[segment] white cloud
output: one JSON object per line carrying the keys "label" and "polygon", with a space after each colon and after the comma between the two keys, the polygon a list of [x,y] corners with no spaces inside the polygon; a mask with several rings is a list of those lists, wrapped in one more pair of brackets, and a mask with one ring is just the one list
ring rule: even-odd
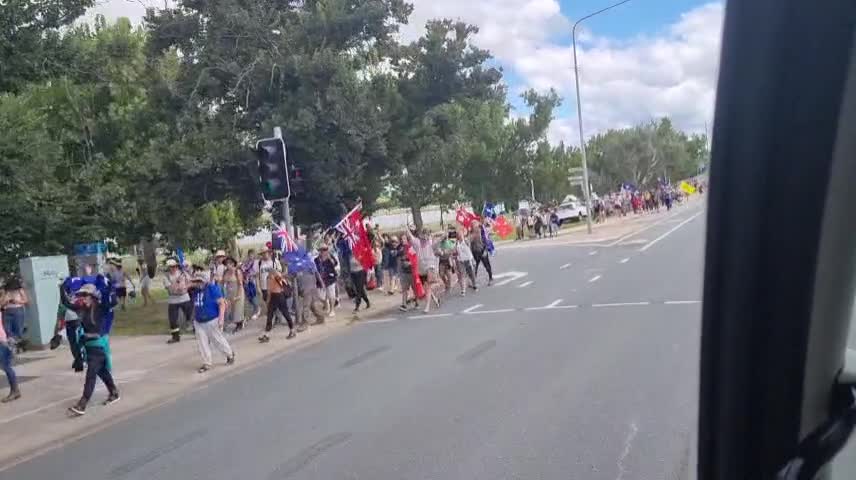
{"label": "white cloud", "polygon": [[[686,12],[671,25],[664,25],[660,31],[627,40],[601,36],[584,26],[578,33],[578,53],[585,132],[587,136],[613,128],[624,127],[668,114],[679,128],[696,132],[704,131],[705,123],[712,121],[723,12],[722,3],[709,3]],[[558,0],[410,0],[415,7],[409,23],[401,29],[401,41],[410,41],[422,34],[426,20],[437,18],[459,19],[480,27],[476,42],[480,47],[489,49],[508,72],[516,75],[522,83],[509,85],[511,93],[530,87],[540,90],[555,88],[564,98],[570,116],[557,119],[551,127],[550,140],[578,144],[572,54],[569,42],[559,44],[554,40],[563,32],[566,39],[571,23],[561,12]],[[143,13],[143,6],[161,6],[164,0],[105,0],[97,10],[111,18],[130,15],[135,22]]]}

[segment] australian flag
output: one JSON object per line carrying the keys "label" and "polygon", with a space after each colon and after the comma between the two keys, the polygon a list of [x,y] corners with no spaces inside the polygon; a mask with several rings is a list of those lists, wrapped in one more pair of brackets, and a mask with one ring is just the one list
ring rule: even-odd
{"label": "australian flag", "polygon": [[489,202],[485,202],[483,210],[482,217],[487,218],[494,220],[497,218],[496,208],[495,204]]}
{"label": "australian flag", "polygon": [[297,274],[307,272],[316,272],[316,267],[315,263],[304,247],[298,247],[294,250],[283,253],[283,259],[287,266],[289,275]]}

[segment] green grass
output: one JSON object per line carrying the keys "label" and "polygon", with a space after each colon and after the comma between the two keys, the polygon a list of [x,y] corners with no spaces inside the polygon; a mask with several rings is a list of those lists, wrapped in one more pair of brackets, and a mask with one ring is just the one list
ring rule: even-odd
{"label": "green grass", "polygon": [[142,297],[138,295],[134,304],[128,303],[125,311],[118,306],[115,310],[115,316],[112,335],[168,335],[169,329],[167,315],[166,291],[162,289],[152,289],[151,294],[155,301],[144,308]]}

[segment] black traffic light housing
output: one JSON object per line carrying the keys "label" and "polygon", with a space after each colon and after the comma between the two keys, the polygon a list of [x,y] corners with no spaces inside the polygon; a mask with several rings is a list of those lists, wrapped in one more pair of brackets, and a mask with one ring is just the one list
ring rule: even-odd
{"label": "black traffic light housing", "polygon": [[280,138],[268,138],[257,141],[255,152],[257,156],[259,172],[259,180],[263,198],[268,201],[276,201],[290,197],[291,191],[289,181],[289,171],[287,163],[285,142]]}

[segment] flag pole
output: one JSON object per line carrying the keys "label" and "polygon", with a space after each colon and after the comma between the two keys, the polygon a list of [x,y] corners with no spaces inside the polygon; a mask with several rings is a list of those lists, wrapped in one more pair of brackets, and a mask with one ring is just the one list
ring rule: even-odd
{"label": "flag pole", "polygon": [[356,206],[347,213],[333,228],[336,229],[343,223],[346,218],[347,218],[353,213],[358,210],[362,207],[362,201],[358,202]]}

